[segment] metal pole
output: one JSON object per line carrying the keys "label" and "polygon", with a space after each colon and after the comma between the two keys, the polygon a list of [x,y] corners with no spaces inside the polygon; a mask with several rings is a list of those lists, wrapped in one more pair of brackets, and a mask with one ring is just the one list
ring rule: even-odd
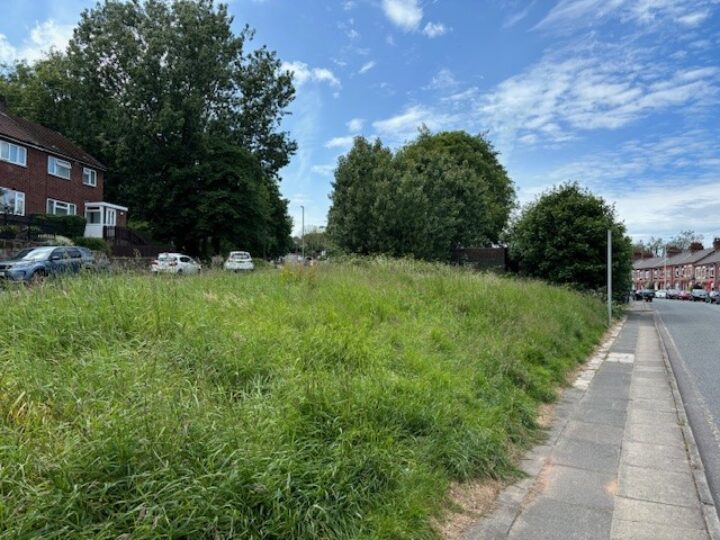
{"label": "metal pole", "polygon": [[607,298],[608,320],[608,324],[611,325],[612,323],[612,231],[609,229],[607,232]]}
{"label": "metal pole", "polygon": [[667,271],[667,243],[664,247],[664,268],[663,281],[664,289],[666,290],[668,289],[667,284],[667,278],[668,280]]}
{"label": "metal pole", "polygon": [[301,205],[302,212],[301,237],[302,249],[302,253],[303,265],[305,261],[305,252],[304,231],[304,207],[305,206]]}

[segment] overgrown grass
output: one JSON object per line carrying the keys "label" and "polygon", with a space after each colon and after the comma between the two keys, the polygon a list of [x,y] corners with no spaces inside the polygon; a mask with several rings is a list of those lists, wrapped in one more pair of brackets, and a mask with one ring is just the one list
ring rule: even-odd
{"label": "overgrown grass", "polygon": [[72,279],[40,289],[0,292],[0,538],[433,538],[429,517],[438,513],[449,480],[512,475],[509,451],[536,439],[536,405],[550,399],[570,368],[584,358],[603,331],[603,305],[569,291],[536,283],[473,274],[424,263],[378,261],[338,266],[261,272],[251,275],[212,274],[173,280],[146,276]]}

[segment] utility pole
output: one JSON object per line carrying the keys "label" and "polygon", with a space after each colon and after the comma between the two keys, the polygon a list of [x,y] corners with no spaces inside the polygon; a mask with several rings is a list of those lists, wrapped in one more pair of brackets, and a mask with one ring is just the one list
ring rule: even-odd
{"label": "utility pole", "polygon": [[664,247],[664,268],[663,281],[664,287],[662,287],[666,290],[668,289],[667,284],[667,278],[668,280],[667,271],[667,243]]}
{"label": "utility pole", "polygon": [[611,229],[608,229],[607,234],[607,299],[608,321],[609,327],[612,323],[612,233]]}
{"label": "utility pole", "polygon": [[303,263],[304,265],[305,259],[305,252],[304,231],[304,207],[305,206],[301,205],[302,212],[301,231],[302,256]]}

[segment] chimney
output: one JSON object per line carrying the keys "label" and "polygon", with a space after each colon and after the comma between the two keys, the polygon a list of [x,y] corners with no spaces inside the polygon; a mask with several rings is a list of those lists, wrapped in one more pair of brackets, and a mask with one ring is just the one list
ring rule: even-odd
{"label": "chimney", "polygon": [[0,95],[0,112],[6,112],[7,110],[7,100],[5,96],[4,95]]}
{"label": "chimney", "polygon": [[671,246],[667,246],[666,253],[668,258],[675,256],[681,253],[681,250],[676,246],[669,245]]}
{"label": "chimney", "polygon": [[699,242],[694,242],[690,244],[689,249],[691,253],[695,253],[695,252],[703,250],[704,248],[703,244]]}
{"label": "chimney", "polygon": [[713,247],[716,251],[720,251],[720,237],[715,237],[713,243]]}
{"label": "chimney", "polygon": [[643,258],[643,252],[639,250],[635,250],[633,254],[633,260],[639,260]]}

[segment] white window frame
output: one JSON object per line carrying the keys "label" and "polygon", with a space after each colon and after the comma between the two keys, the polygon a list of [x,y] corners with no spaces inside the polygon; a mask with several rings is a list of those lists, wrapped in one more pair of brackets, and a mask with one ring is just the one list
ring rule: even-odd
{"label": "white window frame", "polygon": [[[77,215],[77,207],[75,203],[48,198],[47,203],[46,209],[48,214],[55,215]],[[58,214],[56,210],[58,206],[62,207],[66,207],[67,213],[62,214]]]}
{"label": "white window frame", "polygon": [[5,212],[5,207],[2,201],[6,193],[11,193],[15,195],[14,199],[14,203],[13,207],[9,213],[13,215],[25,216],[25,193],[0,186],[0,208],[0,213]]}
{"label": "white window frame", "polygon": [[[0,160],[16,165],[24,167],[27,167],[27,148],[4,140],[0,140]],[[16,159],[12,160],[12,152],[16,151]]]}
{"label": "white window frame", "polygon": [[89,186],[93,187],[97,187],[97,171],[91,168],[83,167],[83,184]]}
{"label": "white window frame", "polygon": [[[63,160],[54,156],[48,156],[48,174],[67,180],[71,179],[72,164],[65,160]],[[58,166],[66,168],[68,172],[67,171],[67,176],[58,173]]]}

